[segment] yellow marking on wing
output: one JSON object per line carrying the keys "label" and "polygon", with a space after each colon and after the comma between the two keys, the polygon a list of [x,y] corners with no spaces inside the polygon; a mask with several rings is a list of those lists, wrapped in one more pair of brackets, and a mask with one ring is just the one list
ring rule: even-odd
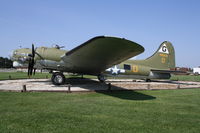
{"label": "yellow marking on wing", "polygon": [[132,68],[132,72],[136,72],[135,73],[139,71],[138,66],[137,65],[133,65]]}

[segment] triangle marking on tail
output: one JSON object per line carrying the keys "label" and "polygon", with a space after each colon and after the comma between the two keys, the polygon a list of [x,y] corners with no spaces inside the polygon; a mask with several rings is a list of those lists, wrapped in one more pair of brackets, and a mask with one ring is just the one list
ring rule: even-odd
{"label": "triangle marking on tail", "polygon": [[167,48],[166,44],[163,44],[159,50],[158,52],[162,53],[169,54],[169,52]]}

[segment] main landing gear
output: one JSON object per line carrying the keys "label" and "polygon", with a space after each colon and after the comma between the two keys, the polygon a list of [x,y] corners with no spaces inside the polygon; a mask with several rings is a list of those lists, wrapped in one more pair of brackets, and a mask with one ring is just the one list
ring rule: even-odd
{"label": "main landing gear", "polygon": [[151,82],[151,79],[145,79],[145,82]]}
{"label": "main landing gear", "polygon": [[52,75],[51,80],[54,85],[63,85],[65,83],[66,79],[62,72],[54,72],[56,73],[52,73]]}
{"label": "main landing gear", "polygon": [[106,78],[104,75],[101,74],[97,76],[99,81],[101,82],[105,82]]}
{"label": "main landing gear", "polygon": [[[61,85],[65,84],[66,79],[63,73],[61,72],[51,72],[52,74],[51,80],[54,85]],[[101,82],[105,82],[106,78],[104,75],[101,74],[97,76],[99,81]]]}

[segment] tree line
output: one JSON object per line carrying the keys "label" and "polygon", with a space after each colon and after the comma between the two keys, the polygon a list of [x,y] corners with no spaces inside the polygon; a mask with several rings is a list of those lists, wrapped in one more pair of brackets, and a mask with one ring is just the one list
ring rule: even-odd
{"label": "tree line", "polygon": [[13,66],[13,62],[8,58],[0,57],[0,68],[12,68]]}

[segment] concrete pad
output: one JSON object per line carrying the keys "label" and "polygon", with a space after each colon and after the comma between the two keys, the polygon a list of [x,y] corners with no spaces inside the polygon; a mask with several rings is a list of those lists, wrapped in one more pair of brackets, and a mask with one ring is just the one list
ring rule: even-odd
{"label": "concrete pad", "polygon": [[99,91],[107,91],[109,88],[109,82],[111,85],[111,90],[147,90],[174,89],[195,88],[200,88],[200,82],[196,82],[176,81],[170,81],[162,80],[151,82],[147,82],[141,81],[137,82],[133,82],[133,80],[127,79],[110,79],[105,83],[101,83],[99,82],[95,79],[69,79],[67,80],[65,85],[57,86],[53,85],[50,80],[51,79],[24,79],[20,80],[8,80],[0,81],[0,91],[14,91],[21,92],[23,89],[23,85],[27,86],[26,87],[26,91],[40,91],[61,92],[68,92],[70,86],[70,91],[73,92],[78,92]]}

